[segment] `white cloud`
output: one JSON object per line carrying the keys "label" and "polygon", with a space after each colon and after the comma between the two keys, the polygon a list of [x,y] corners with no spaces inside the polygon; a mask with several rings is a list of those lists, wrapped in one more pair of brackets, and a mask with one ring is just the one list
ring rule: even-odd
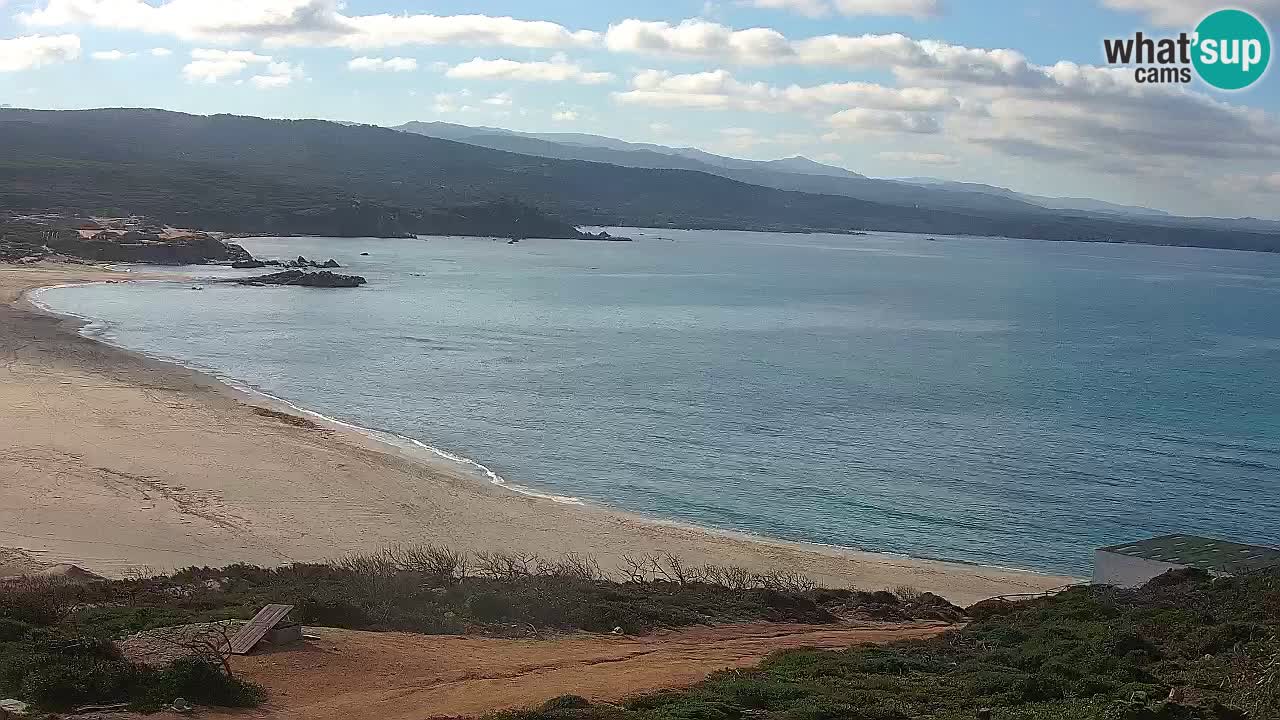
{"label": "white cloud", "polygon": [[878,153],[878,157],[890,161],[912,163],[924,165],[945,166],[958,164],[958,160],[953,156],[941,153],[936,153],[909,151],[885,151]]}
{"label": "white cloud", "polygon": [[757,64],[770,64],[780,62],[796,53],[787,38],[776,30],[765,28],[734,30],[723,25],[703,20],[685,20],[676,25],[665,22],[650,22],[633,19],[626,19],[609,27],[605,34],[605,46],[613,52],[630,52],[688,58],[716,58],[734,62]]}
{"label": "white cloud", "polygon": [[410,72],[418,69],[418,61],[412,58],[400,57],[394,57],[389,59],[361,56],[348,61],[347,68],[353,71],[378,71],[401,72]]}
{"label": "white cloud", "polygon": [[770,140],[760,135],[754,129],[739,127],[730,127],[719,130],[723,140],[722,145],[736,150],[744,151],[763,144],[768,144]]}
{"label": "white cloud", "polygon": [[716,145],[736,151],[747,151],[759,146],[776,145],[785,145],[790,146],[812,144],[818,139],[810,135],[794,133],[763,134],[752,128],[740,127],[730,127],[719,130],[721,141]]}
{"label": "white cloud", "polygon": [[964,138],[1008,154],[1049,161],[1082,163],[1103,171],[1163,175],[1172,170],[1199,167],[1205,160],[1273,163],[1280,158],[1280,122],[1262,110],[1233,105],[1181,86],[1137,84],[1125,70],[1060,63],[1040,70],[1046,81],[1039,85],[975,88],[973,104],[955,117],[954,127]]}
{"label": "white cloud", "polygon": [[907,16],[917,18],[926,18],[941,14],[940,0],[830,0],[748,0],[744,0],[742,4],[764,9],[776,9],[789,11],[815,18],[828,16],[834,11],[847,16]]}
{"label": "white cloud", "polygon": [[1240,194],[1263,195],[1273,202],[1275,193],[1280,193],[1280,172],[1263,175],[1229,175],[1216,179],[1214,185],[1221,191],[1232,194]]}
{"label": "white cloud", "polygon": [[288,75],[255,75],[250,78],[250,83],[259,89],[273,89],[283,87],[290,85],[292,81],[292,77]]}
{"label": "white cloud", "polygon": [[836,8],[841,14],[851,16],[908,16],[920,19],[940,15],[942,11],[940,0],[834,0]]}
{"label": "white cloud", "polygon": [[[345,22],[350,30],[327,44],[358,48],[445,44],[466,45],[497,45],[525,48],[553,48],[590,46],[596,42],[599,34],[589,31],[571,31],[563,26],[552,22],[519,20],[514,18],[479,15],[452,16],[412,15],[376,15],[347,18]],[[296,39],[281,39],[282,44],[313,44],[304,37]]]}
{"label": "white cloud", "polygon": [[677,75],[661,70],[646,70],[637,74],[632,81],[633,90],[613,94],[618,102],[659,107],[680,107],[710,109],[727,109],[734,105],[749,106],[753,109],[763,109],[758,100],[750,97],[765,92],[765,87],[761,82],[753,85],[738,82],[728,71],[723,70]]}
{"label": "white cloud", "polygon": [[561,110],[553,113],[551,117],[553,121],[560,122],[569,122],[576,121],[579,117],[578,111],[570,110]]}
{"label": "white cloud", "polygon": [[741,4],[762,9],[769,9],[784,10],[815,18],[830,15],[831,8],[827,0],[742,0]]}
{"label": "white cloud", "polygon": [[667,107],[680,107],[710,109],[733,109],[767,112],[792,112],[828,106],[853,106],[902,111],[938,111],[958,106],[958,101],[942,88],[892,88],[866,82],[830,83],[814,86],[793,85],[779,88],[760,82],[750,83],[739,81],[727,70],[720,70],[677,75],[662,70],[644,70],[634,77],[632,90],[615,94],[615,99],[623,103]]}
{"label": "white cloud", "polygon": [[306,78],[301,66],[286,62],[272,62],[267,65],[265,72],[251,77],[249,81],[253,86],[259,89],[276,89],[291,85],[293,81]]}
{"label": "white cloud", "polygon": [[137,53],[128,53],[114,48],[113,50],[92,52],[90,55],[92,59],[100,61],[117,61],[135,57]]}
{"label": "white cloud", "polygon": [[814,105],[841,105],[905,111],[935,111],[948,109],[956,106],[958,102],[947,90],[940,88],[892,88],[866,82],[849,82],[845,83],[831,83],[807,87],[793,85],[779,91],[779,97],[794,106],[799,107]]}
{"label": "white cloud", "polygon": [[594,44],[598,34],[587,31],[572,31],[556,23],[479,15],[438,16],[425,14],[344,15],[340,0],[164,0],[155,5],[140,0],[45,0],[44,5],[17,17],[27,25],[41,27],[82,25],[176,36],[185,40],[216,43],[261,42],[268,46],[330,46],[362,49],[414,45],[450,44],[499,45],[528,48],[574,47]]}
{"label": "white cloud", "polygon": [[947,85],[1038,86],[1048,84],[1043,69],[1030,63],[1020,52],[1007,49],[978,49],[925,40],[914,41],[923,55],[906,62],[892,63],[892,69],[900,80],[917,83],[935,83]]}
{"label": "white cloud", "polygon": [[172,50],[162,47],[152,48],[149,52],[149,54],[155,57],[167,57],[172,55]]}
{"label": "white cloud", "polygon": [[252,65],[265,65],[274,61],[272,57],[258,54],[248,50],[227,50],[198,48],[190,51],[191,61],[181,69],[182,74],[188,82],[200,82],[212,84],[227,78],[238,76]]}
{"label": "white cloud", "polygon": [[860,108],[853,108],[832,114],[826,121],[836,129],[834,137],[841,138],[855,137],[855,133],[868,132],[880,132],[933,134],[941,131],[941,125],[937,117],[931,115],[908,112]]}
{"label": "white cloud", "polygon": [[506,59],[488,59],[476,58],[450,68],[445,72],[448,77],[458,79],[499,79],[529,82],[574,82],[579,84],[588,85],[607,83],[615,79],[612,74],[603,72],[589,72],[562,56],[558,55],[547,62],[523,62]]}
{"label": "white cloud", "polygon": [[1225,7],[1236,7],[1257,12],[1270,13],[1280,11],[1280,0],[1234,0],[1234,2],[1222,2],[1222,0],[1102,0],[1102,5],[1114,10],[1140,12],[1151,22],[1161,26],[1182,28],[1188,31],[1192,30],[1206,15]]}
{"label": "white cloud", "polygon": [[75,35],[44,36],[37,34],[9,39],[0,39],[0,72],[15,72],[37,68],[56,63],[73,61],[79,58],[81,50],[80,38]]}
{"label": "white cloud", "polygon": [[498,107],[508,107],[512,105],[513,101],[511,95],[508,93],[499,93],[483,100],[482,103],[488,105]]}
{"label": "white cloud", "polygon": [[434,104],[433,109],[438,114],[446,114],[463,112],[467,112],[474,109],[468,103],[471,93],[469,90],[464,89],[456,93],[437,93],[434,97]]}
{"label": "white cloud", "polygon": [[1026,82],[1028,78],[1016,74],[1027,67],[1026,58],[1016,51],[976,49],[932,40],[916,40],[900,33],[853,36],[834,34],[793,40],[770,28],[733,29],[720,24],[698,19],[685,20],[675,25],[664,22],[647,22],[630,19],[610,26],[605,35],[605,46],[612,51],[676,58],[712,60],[748,65],[781,65],[788,64],[850,68],[889,68],[900,74],[914,73],[918,76],[944,76],[948,80],[982,82]]}
{"label": "white cloud", "polygon": [[657,122],[649,124],[649,129],[653,132],[659,134],[668,134],[674,130],[674,126],[668,123]]}
{"label": "white cloud", "polygon": [[1015,50],[973,48],[898,34],[853,36],[829,35],[793,41],[767,27],[741,31],[703,20],[688,20],[678,24],[625,21],[611,27],[605,39],[610,50],[750,64],[806,64],[889,69],[902,88],[837,83],[809,88],[774,88],[763,84],[738,82],[725,70],[680,75],[648,70],[637,75],[632,90],[615,95],[619,102],[671,107],[801,111],[826,105],[851,105],[830,118],[836,137],[855,137],[863,131],[946,134],[952,141],[1047,163],[1082,164],[1111,176],[1119,172],[1168,178],[1171,169],[1186,171],[1200,158],[1235,159],[1250,162],[1272,162],[1280,156],[1280,126],[1275,117],[1259,109],[1231,105],[1183,86],[1140,85],[1126,71],[1065,63],[1040,67]]}

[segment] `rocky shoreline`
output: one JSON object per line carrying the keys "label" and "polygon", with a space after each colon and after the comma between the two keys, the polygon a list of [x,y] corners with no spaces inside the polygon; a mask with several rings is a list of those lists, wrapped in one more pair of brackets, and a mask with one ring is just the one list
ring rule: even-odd
{"label": "rocky shoreline", "polygon": [[322,263],[310,260],[300,255],[297,259],[288,261],[270,260],[263,260],[252,258],[235,262],[230,266],[234,269],[257,269],[272,266],[290,268],[336,269],[342,266],[332,258]]}
{"label": "rocky shoreline", "polygon": [[257,259],[242,247],[215,233],[169,228],[149,219],[135,216],[112,219],[70,217],[57,214],[0,217],[0,260],[17,264],[32,264],[50,260],[93,262],[123,262],[172,266],[218,264],[237,269],[254,269],[274,266],[288,269],[281,272],[226,281],[245,286],[275,285],[326,288],[353,288],[368,284],[364,277],[330,272],[342,266],[333,258],[320,262],[302,256],[286,261]]}
{"label": "rocky shoreline", "polygon": [[115,227],[79,222],[75,218],[27,217],[0,217],[0,261],[23,263],[70,258],[93,262],[124,262],[173,266],[215,263],[233,263],[252,260],[251,254],[239,245],[224,240],[214,233],[161,227],[144,220],[131,221]]}

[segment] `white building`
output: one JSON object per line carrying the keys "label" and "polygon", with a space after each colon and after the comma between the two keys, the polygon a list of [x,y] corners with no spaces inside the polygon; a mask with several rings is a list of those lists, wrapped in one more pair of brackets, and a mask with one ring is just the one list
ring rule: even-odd
{"label": "white building", "polygon": [[1280,565],[1280,550],[1189,535],[1170,535],[1097,549],[1092,583],[1128,587],[1137,587],[1170,570],[1190,567],[1202,569],[1215,576],[1231,576]]}

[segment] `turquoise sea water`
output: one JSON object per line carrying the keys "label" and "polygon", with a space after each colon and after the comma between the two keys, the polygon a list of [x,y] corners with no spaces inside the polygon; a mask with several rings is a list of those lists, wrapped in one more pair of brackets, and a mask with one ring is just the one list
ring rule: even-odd
{"label": "turquoise sea water", "polygon": [[371,281],[365,289],[342,291],[174,283],[53,289],[39,297],[52,308],[100,320],[88,330],[124,346],[182,360],[344,421],[401,434],[479,461],[519,486],[664,518],[782,538],[1048,571],[1088,573],[1093,547],[1166,531],[1195,532],[1280,545],[1280,256],[1193,249],[882,234],[851,236],[631,229],[635,243],[447,238],[414,240],[258,239],[244,243],[258,256],[330,258]]}

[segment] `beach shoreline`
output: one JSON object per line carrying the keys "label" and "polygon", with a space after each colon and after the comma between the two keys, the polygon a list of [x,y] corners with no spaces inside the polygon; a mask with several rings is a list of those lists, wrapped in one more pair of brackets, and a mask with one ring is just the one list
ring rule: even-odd
{"label": "beach shoreline", "polygon": [[49,313],[26,296],[41,287],[88,282],[155,279],[143,273],[118,273],[91,266],[39,265],[0,269],[0,404],[10,407],[0,431],[0,477],[15,478],[0,485],[0,544],[45,564],[73,563],[104,575],[240,562],[268,565],[326,560],[395,543],[426,542],[479,551],[535,552],[549,557],[572,551],[596,556],[603,567],[614,567],[626,554],[671,553],[691,564],[741,565],[754,570],[796,570],[828,586],[873,589],[904,585],[934,592],[962,605],[995,595],[1042,592],[1077,580],[1068,577],[876,553],[712,530],[516,491],[425,456],[436,448],[401,447],[374,432],[323,416],[251,388],[236,387],[206,373],[94,340],[81,333],[84,320]]}

